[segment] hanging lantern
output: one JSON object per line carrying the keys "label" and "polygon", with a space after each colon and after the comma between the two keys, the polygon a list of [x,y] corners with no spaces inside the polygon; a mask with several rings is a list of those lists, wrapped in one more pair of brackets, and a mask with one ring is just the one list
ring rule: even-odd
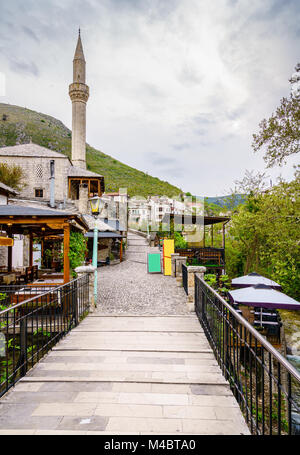
{"label": "hanging lantern", "polygon": [[95,217],[99,215],[100,211],[101,198],[98,196],[94,196],[94,197],[89,199],[90,204],[93,217],[94,215]]}

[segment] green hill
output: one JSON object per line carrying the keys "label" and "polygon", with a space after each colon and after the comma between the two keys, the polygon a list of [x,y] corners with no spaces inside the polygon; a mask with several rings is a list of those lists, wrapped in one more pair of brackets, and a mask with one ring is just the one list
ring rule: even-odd
{"label": "green hill", "polygon": [[223,196],[211,197],[205,197],[205,203],[218,205],[220,207],[225,208],[223,207],[228,208],[230,204],[228,202],[231,198],[231,202],[234,208],[241,204],[245,202],[245,195],[241,194],[235,194],[234,199],[232,195]]}
{"label": "green hill", "polygon": [[[60,121],[53,117],[24,108],[12,105],[0,103],[0,147],[5,146],[11,146],[24,143],[28,143],[30,139],[37,144],[64,154],[71,157],[71,131]],[[120,188],[127,188],[129,196],[138,195],[145,197],[149,195],[165,195],[170,197],[182,193],[182,190],[168,183],[129,166],[95,149],[87,144],[87,168],[92,171],[104,175],[106,191],[111,192],[116,191]]]}

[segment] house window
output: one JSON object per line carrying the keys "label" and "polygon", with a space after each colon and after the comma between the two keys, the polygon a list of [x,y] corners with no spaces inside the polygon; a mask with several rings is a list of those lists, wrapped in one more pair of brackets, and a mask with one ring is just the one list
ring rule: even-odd
{"label": "house window", "polygon": [[43,189],[35,189],[35,197],[43,198]]}

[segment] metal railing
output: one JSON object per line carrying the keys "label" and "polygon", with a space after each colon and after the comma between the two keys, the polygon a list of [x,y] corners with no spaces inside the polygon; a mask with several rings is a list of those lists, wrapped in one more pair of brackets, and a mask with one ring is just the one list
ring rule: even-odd
{"label": "metal railing", "polygon": [[187,295],[188,295],[188,270],[186,265],[184,264],[182,264],[182,281],[183,287]]}
{"label": "metal railing", "polygon": [[[5,393],[65,335],[74,327],[78,325],[81,319],[89,312],[89,278],[87,274],[64,285],[55,287],[46,292],[43,287],[44,292],[12,305],[0,311],[0,397]],[[16,292],[24,292],[24,288]]]}
{"label": "metal railing", "polygon": [[232,391],[241,409],[252,434],[264,435],[281,434],[300,434],[299,422],[300,418],[300,374],[246,319],[241,316],[196,273],[195,280],[195,310],[198,317],[224,375],[228,381]]}
{"label": "metal railing", "polygon": [[175,253],[179,253],[182,256],[187,256],[189,260],[195,259],[199,263],[204,264],[209,263],[221,266],[225,264],[225,248],[205,247],[198,247],[196,248],[175,248]]}

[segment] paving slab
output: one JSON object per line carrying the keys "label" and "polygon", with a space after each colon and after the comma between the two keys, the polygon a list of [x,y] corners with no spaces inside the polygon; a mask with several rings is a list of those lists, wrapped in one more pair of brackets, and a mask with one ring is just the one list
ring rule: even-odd
{"label": "paving slab", "polygon": [[101,268],[99,272],[100,299],[97,311],[89,316],[63,339],[0,400],[0,434],[57,435],[88,435],[143,434],[147,435],[214,434],[250,434],[236,401],[217,363],[210,346],[195,314],[188,313],[183,289],[178,288],[174,278],[147,274],[145,259],[148,248],[144,240],[131,235],[129,242],[139,243],[133,247],[144,251],[129,251],[127,260],[118,266]]}

